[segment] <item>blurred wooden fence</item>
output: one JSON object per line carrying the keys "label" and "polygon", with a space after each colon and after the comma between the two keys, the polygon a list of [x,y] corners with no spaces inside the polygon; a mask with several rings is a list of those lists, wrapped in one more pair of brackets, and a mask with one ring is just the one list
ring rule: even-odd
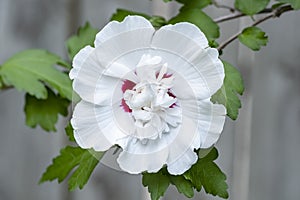
{"label": "blurred wooden fence", "polygon": [[[235,122],[227,120],[224,132],[217,145],[220,155],[218,162],[223,170],[227,173],[230,190],[230,200],[292,200],[300,198],[299,182],[300,176],[300,59],[300,12],[284,14],[281,18],[266,22],[261,26],[269,36],[270,44],[262,49],[260,53],[254,53],[236,42],[232,43],[225,51],[223,58],[238,67],[243,74],[245,79],[246,90],[243,99],[243,108],[240,112],[240,118]],[[84,190],[68,193],[66,184],[59,185],[55,182],[37,185],[40,176],[53,157],[58,154],[60,147],[64,146],[66,139],[63,135],[63,119],[59,128],[59,133],[44,133],[40,128],[30,129],[24,125],[23,102],[23,94],[11,89],[11,91],[0,92],[0,200],[18,200],[23,199],[40,200],[78,200],[82,199],[95,200],[149,200],[146,190],[141,187],[141,177],[118,172],[103,166],[98,167],[92,178]],[[15,53],[28,48],[43,48],[56,53],[65,57],[64,42],[67,37],[86,21],[90,21],[95,27],[103,27],[117,7],[155,14],[162,14],[167,17],[173,16],[179,6],[174,3],[166,5],[159,0],[114,0],[110,1],[100,0],[0,0],[0,64]],[[244,19],[221,23],[223,32],[220,41],[224,40],[249,22]],[[184,199],[183,195],[178,195],[172,187],[165,196],[165,200]],[[215,17],[225,14],[225,10],[219,11],[208,9],[211,14]],[[219,199],[201,194],[196,195],[194,199]],[[225,4],[232,4],[233,0],[225,0]]]}

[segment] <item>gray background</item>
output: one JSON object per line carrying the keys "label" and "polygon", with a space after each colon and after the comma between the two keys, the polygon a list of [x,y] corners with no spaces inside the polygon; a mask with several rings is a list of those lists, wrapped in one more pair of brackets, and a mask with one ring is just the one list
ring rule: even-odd
{"label": "gray background", "polygon": [[[300,66],[299,62],[300,54],[300,12],[290,12],[277,19],[266,22],[260,26],[268,33],[270,43],[258,53],[254,53],[236,42],[227,47],[222,57],[239,68],[245,79],[246,91],[243,97],[243,108],[237,121],[227,120],[224,131],[217,145],[220,155],[218,162],[228,177],[230,200],[290,200],[300,199],[299,181],[300,177],[300,86]],[[103,166],[98,167],[85,189],[68,193],[66,183],[59,185],[56,181],[38,185],[39,178],[52,159],[67,142],[63,132],[65,120],[61,119],[57,133],[45,133],[40,128],[30,129],[24,125],[25,121],[23,112],[24,94],[13,90],[0,92],[0,200],[51,200],[75,200],[80,199],[97,200],[150,200],[147,192],[141,185],[141,177],[118,172]],[[74,32],[79,25],[83,25],[85,21],[90,21],[94,27],[103,27],[116,8],[125,8],[152,14],[160,14],[169,17],[175,14],[178,7],[175,3],[169,4],[164,4],[159,1],[137,0],[54,0],[50,1],[42,0],[0,0],[0,64],[15,53],[28,48],[42,48],[66,57],[64,40]],[[222,23],[222,36],[219,41],[223,41],[250,21],[246,19]],[[178,195],[172,186],[168,191],[165,200],[186,199],[183,195]],[[212,16],[216,17],[226,14],[225,10],[217,11],[213,9],[208,9]],[[202,194],[196,195],[194,199],[220,199]],[[233,0],[226,0],[225,3],[232,4]]]}

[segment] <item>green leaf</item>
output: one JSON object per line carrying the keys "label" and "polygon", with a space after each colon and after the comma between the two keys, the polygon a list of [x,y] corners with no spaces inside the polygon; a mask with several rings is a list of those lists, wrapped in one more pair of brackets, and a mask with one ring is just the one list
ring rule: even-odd
{"label": "green leaf", "polygon": [[199,149],[198,156],[199,158],[203,158],[207,156],[214,148],[215,147],[211,147],[207,149]]}
{"label": "green leaf", "polygon": [[203,188],[204,188],[206,193],[212,194],[212,195],[221,197],[225,199],[229,197],[228,191],[227,193],[228,186],[226,182],[226,176],[214,162],[205,162],[201,163],[200,161],[200,164],[195,166],[200,168],[196,170],[201,170],[200,177],[202,181]]}
{"label": "green leaf", "polygon": [[226,180],[226,176],[213,161],[218,157],[218,153],[216,149],[217,148],[213,148],[209,154],[205,157],[201,159],[198,159],[197,163],[192,166],[185,174],[184,172],[184,177],[188,180],[190,180],[193,185],[197,190],[198,192],[199,190],[200,192],[202,185],[206,192],[207,193],[224,198],[228,198],[228,191],[227,193],[228,186],[225,180]]}
{"label": "green leaf", "polygon": [[219,155],[217,149],[215,147],[211,147],[213,148],[210,148],[209,153],[204,157],[199,159],[202,159],[202,161],[213,161],[217,159]]}
{"label": "green leaf", "polygon": [[94,152],[92,155],[91,152],[87,152],[89,153],[84,153],[81,157],[81,159],[78,167],[75,171],[70,178],[68,182],[69,188],[70,191],[75,190],[78,186],[81,190],[88,181],[90,176],[104,154],[104,152]]}
{"label": "green leaf", "polygon": [[178,192],[184,194],[186,197],[191,198],[194,196],[193,184],[188,180],[183,177],[182,175],[178,176],[169,175],[170,182],[177,188]]}
{"label": "green leaf", "polygon": [[71,69],[72,67],[70,63],[65,61],[60,61],[57,63],[60,67],[61,66],[67,69]]}
{"label": "green leaf", "polygon": [[72,88],[71,81],[68,76],[68,75],[60,71],[53,66],[59,62],[63,62],[59,56],[53,54],[43,50],[27,50],[22,52],[15,55],[5,62],[0,69],[0,76],[2,76],[3,81],[5,85],[9,86],[13,85],[16,89],[27,92],[31,95],[39,99],[47,99],[47,91],[46,87],[44,83],[52,87],[58,91],[61,96],[66,98],[72,101]]}
{"label": "green leaf", "polygon": [[136,15],[141,16],[145,18],[150,21],[153,26],[157,28],[161,27],[162,26],[167,24],[167,22],[164,17],[158,16],[150,16],[146,14],[138,12],[122,9],[117,9],[117,10],[112,16],[110,20],[112,21],[113,20],[118,21],[120,22],[124,20],[124,18],[128,16],[129,15]]}
{"label": "green leaf", "polygon": [[283,3],[290,3],[293,9],[294,8],[296,10],[300,9],[300,0],[276,0]]}
{"label": "green leaf", "polygon": [[138,15],[143,17],[149,20],[151,18],[150,16],[143,13],[133,11],[122,9],[117,9],[115,13],[112,16],[110,20],[113,21],[111,20],[119,21],[119,22],[123,21],[126,16],[131,15]]}
{"label": "green leaf", "polygon": [[238,113],[238,109],[241,108],[241,102],[237,94],[243,95],[244,88],[243,81],[240,72],[230,64],[224,61],[223,61],[225,73],[225,77],[223,85],[212,97],[211,100],[213,103],[217,103],[221,104],[225,106],[227,111],[227,115],[233,120],[237,119]]}
{"label": "green leaf", "polygon": [[79,165],[82,155],[86,153],[90,153],[86,150],[77,147],[68,146],[66,147],[60,151],[60,155],[53,159],[53,163],[49,166],[47,167],[46,172],[44,172],[40,180],[40,183],[47,181],[52,181],[55,179],[57,179],[59,183],[63,181],[75,166]]}
{"label": "green leaf", "polygon": [[219,37],[220,33],[219,32],[219,26],[207,15],[200,9],[196,8],[191,8],[193,9],[182,9],[178,15],[171,19],[169,19],[171,20],[167,23],[174,24],[178,22],[189,22],[194,24],[199,27],[200,30],[203,31],[203,32],[209,40],[213,40]]}
{"label": "green leaf", "polygon": [[151,196],[151,200],[156,200],[163,196],[168,187],[170,183],[176,187],[179,193],[183,193],[186,197],[191,198],[194,196],[193,184],[188,180],[183,177],[183,175],[179,175],[177,176],[169,174],[166,168],[167,167],[163,167],[159,172],[155,173],[143,173],[143,184],[145,187],[148,186],[148,191],[150,192]]}
{"label": "green leaf", "polygon": [[69,140],[69,141],[74,142],[75,142],[74,133],[73,132],[74,130],[71,124],[72,123],[68,123],[68,124],[65,128],[66,135],[68,136]]}
{"label": "green leaf", "polygon": [[58,115],[60,114],[64,116],[67,116],[68,112],[69,101],[55,94],[49,89],[48,90],[48,98],[46,99],[38,99],[35,97],[28,94],[26,94],[25,101],[25,106],[24,110],[26,115],[26,125],[33,128],[39,125],[45,130],[48,131],[56,131],[55,124],[56,124],[58,119]]}
{"label": "green leaf", "polygon": [[212,0],[175,0],[178,2],[183,4],[185,5],[181,8],[184,9],[188,9],[195,8],[202,9],[206,7],[211,4],[212,4]]}
{"label": "green leaf", "polygon": [[235,8],[242,12],[243,13],[247,15],[253,15],[261,11],[266,8],[270,1],[271,0],[235,0]]}
{"label": "green leaf", "polygon": [[155,28],[159,28],[167,24],[167,23],[166,19],[160,16],[152,16],[149,20],[151,23]]}
{"label": "green leaf", "polygon": [[96,35],[96,34],[100,31],[90,26],[92,25],[88,24],[90,23],[86,23],[83,27],[80,27],[76,35],[75,35],[71,37],[66,41],[66,45],[68,50],[68,54],[70,59],[73,59],[76,54],[84,47],[88,45],[93,46],[94,46],[94,42]]}
{"label": "green leaf", "polygon": [[238,37],[240,42],[242,43],[251,49],[255,51],[256,51],[260,50],[261,46],[266,46],[268,41],[268,37],[265,34],[260,28],[256,27],[248,27],[247,29],[246,27]]}
{"label": "green leaf", "polygon": [[148,186],[148,190],[151,195],[151,200],[158,200],[162,196],[163,196],[168,187],[170,183],[176,187],[178,191],[186,196],[186,197],[191,198],[194,196],[194,188],[199,192],[203,186],[206,192],[210,194],[219,196],[223,198],[228,198],[226,179],[225,175],[213,161],[218,157],[218,153],[217,148],[210,148],[209,153],[206,153],[206,156],[198,159],[197,163],[192,166],[189,170],[182,175],[177,175],[177,176],[169,174],[166,167],[162,168],[159,172],[155,173],[143,173],[143,184],[145,187]]}
{"label": "green leaf", "polygon": [[151,195],[151,200],[157,200],[164,195],[165,192],[169,186],[170,182],[169,178],[163,174],[162,170],[161,170],[157,173],[144,173],[143,175],[142,182],[145,187],[147,186],[149,191]]}
{"label": "green leaf", "polygon": [[209,46],[213,48],[216,48],[220,45],[214,40],[209,40]]}
{"label": "green leaf", "polygon": [[287,3],[276,3],[272,5],[271,9],[274,10],[286,4]]}
{"label": "green leaf", "polygon": [[60,151],[60,155],[53,159],[53,163],[49,166],[43,174],[40,180],[40,184],[46,181],[52,181],[57,179],[59,183],[63,181],[74,168],[77,167],[75,171],[70,177],[68,184],[69,184],[69,190],[73,190],[78,186],[81,190],[87,182],[92,172],[104,154],[103,152],[97,152],[96,154],[97,158],[91,151],[93,150],[82,149],[79,147],[68,146]]}
{"label": "green leaf", "polygon": [[[0,89],[4,86],[1,75],[0,78]],[[0,67],[1,69],[1,65]]]}

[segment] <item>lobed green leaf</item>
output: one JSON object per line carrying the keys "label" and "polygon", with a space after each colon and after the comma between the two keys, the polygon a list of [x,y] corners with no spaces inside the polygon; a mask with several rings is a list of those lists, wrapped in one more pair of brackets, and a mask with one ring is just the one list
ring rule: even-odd
{"label": "lobed green leaf", "polygon": [[43,174],[40,180],[40,183],[47,181],[52,181],[56,179],[57,179],[59,183],[63,181],[75,166],[77,166],[80,162],[82,155],[89,151],[82,149],[78,147],[66,146],[68,147],[66,147],[60,151],[60,155],[53,159],[53,163],[49,166],[48,166],[46,170]]}
{"label": "lobed green leaf", "polygon": [[270,1],[271,0],[235,0],[235,8],[242,12],[243,13],[247,15],[251,15],[251,16],[261,11],[266,8]]}
{"label": "lobed green leaf", "polygon": [[151,200],[157,200],[164,195],[165,192],[169,186],[170,182],[169,178],[163,174],[162,170],[161,170],[157,173],[145,173],[143,174],[142,183],[145,187],[148,187],[148,191],[150,192],[151,196]]}
{"label": "lobed green leaf", "polygon": [[200,170],[200,177],[203,181],[202,180],[203,189],[204,187],[206,193],[212,194],[212,195],[221,197],[225,199],[229,197],[228,191],[227,193],[228,186],[226,182],[226,176],[214,162],[199,162],[201,163],[194,165],[199,168],[196,170]]}
{"label": "lobed green leaf", "polygon": [[81,159],[77,169],[75,171],[71,176],[68,182],[69,188],[70,191],[74,190],[78,187],[81,189],[83,189],[84,185],[88,182],[90,176],[104,154],[104,152],[92,152],[94,153],[89,152],[88,153],[84,153],[81,157]]}
{"label": "lobed green leaf", "polygon": [[191,198],[194,196],[194,192],[193,185],[190,181],[186,179],[181,175],[176,176],[172,175],[169,175],[170,182],[177,188],[178,192],[184,194],[186,197]]}
{"label": "lobed green leaf", "polygon": [[292,8],[294,8],[296,10],[300,9],[300,0],[276,0],[283,3],[287,3],[291,4]]}
{"label": "lobed green leaf", "polygon": [[228,193],[227,191],[228,187],[225,181],[226,177],[225,175],[213,161],[218,157],[218,153],[217,149],[213,147],[208,150],[205,157],[199,158],[196,164],[195,164],[187,171],[182,175],[172,175],[168,173],[166,167],[162,168],[159,172],[155,173],[143,173],[143,185],[148,187],[148,191],[150,192],[151,196],[151,200],[158,200],[165,192],[170,184],[174,185],[180,193],[184,194],[186,197],[191,198],[194,196],[194,187],[198,192],[201,191],[202,186],[207,193],[224,198],[228,198]]}
{"label": "lobed green leaf", "polygon": [[93,46],[94,46],[94,42],[96,35],[98,32],[98,30],[92,27],[91,26],[88,22],[84,26],[79,28],[77,34],[69,38],[66,42],[69,58],[72,60],[77,53],[84,47],[88,45]]}
{"label": "lobed green leaf", "polygon": [[167,23],[166,19],[160,16],[153,16],[148,20],[151,22],[152,26],[156,28],[160,28],[162,26],[166,25]]}
{"label": "lobed green leaf", "polygon": [[202,9],[206,7],[211,4],[212,4],[212,0],[175,0],[178,2],[184,4],[184,7],[183,5],[182,9],[186,9],[195,8]]}
{"label": "lobed green leaf", "polygon": [[92,172],[104,154],[104,152],[92,152],[92,150],[84,149],[77,147],[68,146],[60,151],[60,155],[53,159],[53,163],[49,166],[43,174],[40,180],[40,184],[46,181],[52,181],[57,179],[59,183],[63,181],[74,168],[77,167],[75,171],[70,177],[69,182],[68,180],[69,189],[72,190],[76,189],[78,186],[81,190],[87,182]]}
{"label": "lobed green leaf", "polygon": [[122,21],[123,21],[126,16],[131,15],[136,15],[141,16],[149,20],[152,17],[143,13],[132,11],[124,9],[117,9],[115,13],[112,16],[110,20],[113,21],[113,20],[121,22]]}
{"label": "lobed green leaf", "polygon": [[260,28],[256,27],[246,27],[238,37],[240,42],[244,44],[246,46],[255,51],[256,51],[260,50],[261,46],[266,46],[268,41],[268,36],[265,35],[265,31],[264,33]]}
{"label": "lobed green leaf", "polygon": [[207,149],[199,149],[198,154],[198,156],[200,159],[206,157],[211,151],[215,149],[214,147],[211,147]]}
{"label": "lobed green leaf", "polygon": [[169,174],[165,167],[158,172],[156,173],[143,173],[143,184],[145,187],[147,186],[151,196],[151,200],[157,200],[164,195],[165,192],[171,183],[173,185],[177,188],[178,192],[184,194],[186,197],[191,198],[194,196],[194,192],[192,183],[181,175],[176,176],[174,175]]}
{"label": "lobed green leaf", "polygon": [[73,130],[74,131],[73,127],[72,127],[71,123],[67,123],[69,124],[65,127],[65,132],[69,139],[69,141],[74,142],[75,142],[74,134]]}
{"label": "lobed green leaf", "polygon": [[195,24],[206,36],[209,40],[213,40],[219,37],[220,36],[219,27],[207,14],[200,9],[198,8],[191,8],[189,9],[181,9],[179,14],[173,18],[168,22],[170,24],[174,24],[180,22],[189,22]]}
{"label": "lobed green leaf", "polygon": [[136,15],[141,16],[149,20],[154,27],[158,28],[162,26],[167,24],[167,22],[164,17],[158,16],[150,16],[143,13],[133,11],[122,9],[117,9],[117,10],[112,16],[110,20],[112,21],[113,20],[118,21],[120,22],[124,20],[124,18],[130,15]]}
{"label": "lobed green leaf", "polygon": [[[1,75],[0,78],[0,89],[4,86]],[[0,67],[1,69],[1,65]]]}
{"label": "lobed green leaf", "polygon": [[185,174],[184,172],[184,177],[188,180],[190,180],[193,185],[196,189],[197,191],[201,191],[202,185],[205,190],[205,192],[210,194],[224,198],[228,198],[228,191],[227,193],[228,186],[226,182],[226,176],[213,161],[218,157],[218,153],[216,149],[217,148],[213,148],[207,156],[201,159],[198,159],[197,163],[192,166]]}
{"label": "lobed green leaf", "polygon": [[217,103],[221,104],[225,106],[227,111],[227,115],[233,120],[237,119],[238,113],[239,108],[241,108],[241,102],[237,94],[243,95],[244,87],[242,77],[238,70],[235,68],[230,64],[224,61],[223,61],[225,73],[225,77],[223,85],[212,97],[211,100],[213,103]]}
{"label": "lobed green leaf", "polygon": [[28,94],[26,94],[25,99],[25,105],[24,110],[26,117],[26,125],[30,127],[34,128],[38,125],[39,125],[46,131],[56,131],[55,124],[57,123],[58,119],[58,115],[60,114],[63,116],[67,116],[68,112],[68,107],[70,102],[66,99],[63,98],[58,95],[54,94],[50,89],[47,89],[48,94],[48,98],[46,99],[38,99],[34,96],[32,96]]}
{"label": "lobed green leaf", "polygon": [[[202,185],[202,180],[200,177],[200,173],[202,173],[198,170],[197,166],[192,166],[191,169],[184,173],[183,175],[187,181],[188,180],[192,182],[194,188],[199,192],[201,191]],[[218,158],[218,153],[215,147],[211,147],[213,148],[207,149],[207,151],[203,150],[200,149],[198,154],[199,158],[199,160],[204,161],[213,161]],[[204,151],[205,153],[205,156],[201,157],[200,157]]]}
{"label": "lobed green leaf", "polygon": [[9,86],[13,86],[20,91],[24,91],[35,97],[39,99],[46,99],[48,94],[47,89],[44,83],[53,88],[57,90],[61,96],[66,98],[72,101],[72,90],[71,81],[68,76],[68,75],[60,71],[53,66],[56,64],[64,62],[60,57],[54,54],[48,52],[44,50],[27,50],[22,52],[15,55],[5,62],[0,69],[0,75],[2,78],[5,85]]}

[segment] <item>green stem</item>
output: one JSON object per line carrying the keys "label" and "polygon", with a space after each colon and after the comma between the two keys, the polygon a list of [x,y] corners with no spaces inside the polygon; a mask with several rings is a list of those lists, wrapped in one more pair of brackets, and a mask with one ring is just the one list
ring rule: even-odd
{"label": "green stem", "polygon": [[[269,14],[253,22],[254,23],[250,26],[257,26],[259,24],[272,18],[280,17],[283,13],[293,10],[293,8],[290,5],[286,6],[280,7],[274,10]],[[219,52],[236,39],[238,38],[238,37],[242,32],[242,30],[232,36],[228,39],[222,43],[221,43],[219,47],[217,48]]]}

